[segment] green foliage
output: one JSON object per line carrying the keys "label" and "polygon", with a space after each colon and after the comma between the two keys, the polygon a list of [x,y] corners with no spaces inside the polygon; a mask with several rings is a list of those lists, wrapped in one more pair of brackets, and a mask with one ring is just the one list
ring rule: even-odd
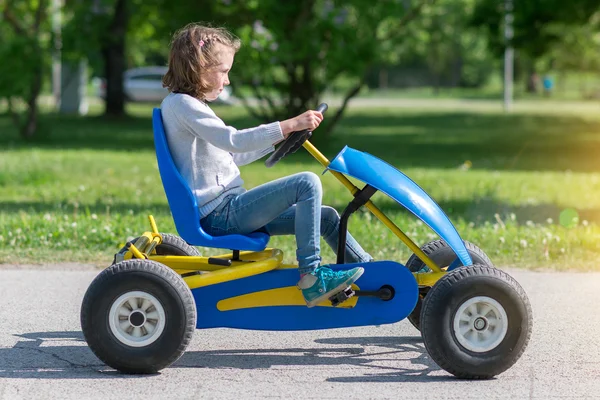
{"label": "green foliage", "polygon": [[49,62],[46,52],[37,51],[38,46],[37,39],[25,36],[7,34],[1,36],[7,39],[0,41],[0,58],[6,62],[0,63],[0,97],[8,98],[9,97],[24,99],[28,97],[31,89],[30,87],[39,65],[48,66]]}
{"label": "green foliage", "polygon": [[[332,87],[338,78],[354,81],[351,86],[359,90],[369,67],[388,59],[402,39],[406,22],[412,18],[411,9],[406,7],[406,2],[387,0],[375,2],[362,0],[339,1],[329,0],[294,2],[269,0],[258,2],[231,2],[230,7],[234,19],[231,24],[238,27],[236,32],[245,44],[237,56],[237,62],[242,66],[232,73],[232,82],[237,85],[246,85],[254,89],[252,94],[268,104],[268,108],[255,107],[251,108],[256,116],[265,120],[271,120],[299,113],[317,104],[324,92]],[[416,7],[427,2],[414,2]],[[348,97],[357,94],[350,91]]]}
{"label": "green foliage", "polygon": [[[562,36],[562,40],[557,44],[547,56],[546,65],[562,71],[568,71],[591,72],[600,71],[600,29],[592,23],[580,26],[575,26],[565,31],[561,32]],[[600,12],[597,17],[600,19]],[[597,22],[600,26],[600,21]]]}
{"label": "green foliage", "polygon": [[102,47],[116,41],[126,41],[126,49],[127,67],[133,67],[148,64],[148,59],[166,60],[169,36],[168,29],[165,24],[165,13],[167,21],[171,9],[181,9],[183,4],[174,3],[168,6],[165,0],[125,0],[128,20],[126,35],[122,37],[117,36],[111,31],[110,27],[115,14],[116,5],[118,0],[100,0],[95,2],[85,1],[77,1],[64,9],[63,40],[63,56],[70,60],[88,59],[92,75],[99,76],[104,76],[105,60],[100,56]]}
{"label": "green foliage", "polygon": [[[600,9],[600,3],[596,0],[572,0],[567,2],[560,0],[531,0],[523,1],[513,0],[514,36],[512,42],[514,47],[521,50],[534,60],[548,53],[556,43],[560,43],[563,39],[565,33],[575,27],[590,23],[592,18]],[[505,1],[489,0],[482,0],[477,2],[472,21],[475,25],[482,27],[487,33],[490,44],[490,49],[499,55],[505,47],[504,30]]]}
{"label": "green foliage", "polygon": [[402,43],[396,48],[385,49],[389,55],[386,64],[393,67],[392,72],[396,75],[408,74],[413,76],[402,77],[402,85],[394,84],[393,79],[390,86],[417,86],[423,82],[414,69],[426,70],[431,77],[425,82],[440,86],[447,86],[480,87],[486,83],[495,67],[493,58],[487,48],[487,38],[469,24],[469,16],[473,12],[476,2],[472,0],[438,0],[433,7],[424,8],[419,18],[408,25]]}
{"label": "green foliage", "polygon": [[[39,32],[36,36],[35,17],[38,7],[42,7],[41,12],[45,13],[49,10],[43,4],[38,4],[38,1],[30,0],[17,2],[7,2],[4,6],[4,13],[0,14],[0,57],[3,61],[0,65],[0,98],[13,97],[17,99],[24,99],[31,95],[31,83],[39,71],[49,68],[52,45],[52,36],[48,19],[43,19],[37,28]],[[6,17],[6,13],[12,16],[11,21]]]}
{"label": "green foliage", "polygon": [[[48,69],[53,47],[53,36],[48,18],[49,6],[46,1],[29,0],[16,2],[7,0],[3,4],[2,13],[0,17],[0,56],[3,61],[0,65],[0,97],[8,100],[10,106],[9,111],[17,128],[22,136],[29,138],[33,136],[37,129],[37,98],[40,94],[44,78],[44,71]],[[19,115],[20,110],[26,116],[23,120]]]}

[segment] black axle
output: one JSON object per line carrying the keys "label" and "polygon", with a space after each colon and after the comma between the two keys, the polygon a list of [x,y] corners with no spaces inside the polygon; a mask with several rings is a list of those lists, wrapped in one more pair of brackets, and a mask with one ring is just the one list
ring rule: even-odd
{"label": "black axle", "polygon": [[394,298],[395,293],[394,288],[388,285],[383,285],[380,289],[376,291],[372,291],[356,290],[354,295],[361,297],[375,297],[379,298],[384,301],[388,301]]}

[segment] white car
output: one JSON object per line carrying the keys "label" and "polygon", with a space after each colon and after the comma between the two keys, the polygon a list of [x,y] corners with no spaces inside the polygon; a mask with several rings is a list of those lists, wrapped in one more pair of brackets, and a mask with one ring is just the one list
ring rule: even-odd
{"label": "white car", "polygon": [[[150,66],[131,69],[127,70],[124,74],[124,91],[127,101],[136,102],[147,102],[160,103],[168,93],[168,90],[162,86],[162,78],[169,68],[161,66]],[[226,104],[232,104],[232,99],[230,87],[225,87],[219,96],[215,103]],[[96,80],[96,84],[99,97],[105,98],[106,88],[106,80],[101,78]]]}

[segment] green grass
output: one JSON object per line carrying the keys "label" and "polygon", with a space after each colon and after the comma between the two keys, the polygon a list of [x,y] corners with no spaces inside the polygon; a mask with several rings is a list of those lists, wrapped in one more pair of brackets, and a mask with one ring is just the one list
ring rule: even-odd
{"label": "green grass", "polygon": [[[600,241],[600,114],[587,114],[517,112],[508,116],[498,112],[435,111],[414,109],[370,108],[351,110],[329,139],[315,134],[316,145],[330,159],[346,144],[378,156],[399,168],[424,188],[448,214],[463,238],[480,245],[497,265],[509,267],[591,270],[599,270]],[[31,143],[19,139],[7,116],[0,116],[0,263],[52,263],[83,261],[103,266],[109,264],[115,251],[127,240],[148,229],[147,214],[154,214],[161,232],[175,232],[160,180],[154,155],[149,106],[138,105],[129,107],[131,117],[120,120],[106,120],[96,116],[81,118],[43,114],[42,136]],[[350,220],[350,232],[377,258],[405,262],[411,252],[368,212],[360,212]],[[321,174],[323,169],[302,150],[268,170],[260,162],[241,168],[247,187],[306,169]],[[373,201],[419,245],[437,238],[427,227],[387,197],[377,194]],[[348,192],[330,174],[322,176],[325,191],[324,202],[342,210],[350,199]],[[240,107],[215,109],[226,122],[240,128],[255,124]],[[269,244],[284,250],[287,262],[294,262],[295,242],[293,237],[274,237]],[[561,212],[566,209],[577,210],[578,220],[559,224]],[[322,243],[324,261],[334,261],[333,252]],[[221,250],[200,249],[203,253],[216,254]]]}

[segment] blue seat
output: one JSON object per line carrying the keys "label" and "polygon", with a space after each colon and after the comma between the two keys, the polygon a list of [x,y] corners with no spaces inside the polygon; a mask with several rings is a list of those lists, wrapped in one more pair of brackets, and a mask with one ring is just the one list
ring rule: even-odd
{"label": "blue seat", "polygon": [[153,126],[155,146],[159,170],[163,185],[176,228],[180,236],[190,245],[235,250],[261,251],[265,248],[270,238],[268,234],[260,232],[254,232],[247,235],[236,234],[221,236],[211,236],[204,232],[200,224],[200,218],[196,198],[177,169],[171,156],[166,138],[160,109],[156,107],[153,111]]}

